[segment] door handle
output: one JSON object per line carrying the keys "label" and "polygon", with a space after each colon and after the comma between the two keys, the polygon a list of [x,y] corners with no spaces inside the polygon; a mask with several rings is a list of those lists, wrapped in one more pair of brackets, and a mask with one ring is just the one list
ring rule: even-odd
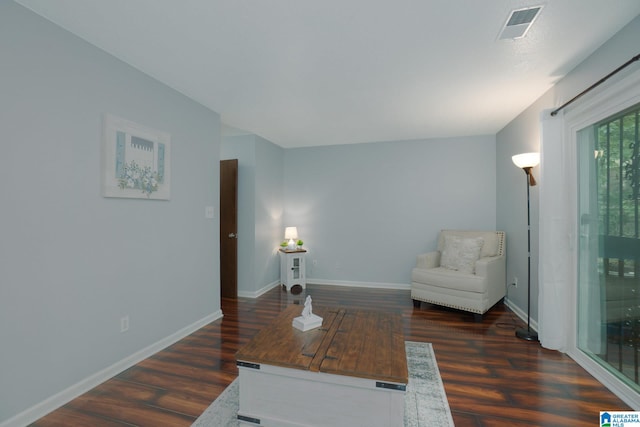
{"label": "door handle", "polygon": [[236,238],[236,239],[238,238],[238,234],[236,233],[229,233],[228,236],[230,238]]}

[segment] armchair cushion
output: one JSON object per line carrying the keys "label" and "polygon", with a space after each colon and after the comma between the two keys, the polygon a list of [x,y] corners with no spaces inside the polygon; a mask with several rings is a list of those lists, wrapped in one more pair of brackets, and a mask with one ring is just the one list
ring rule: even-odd
{"label": "armchair cushion", "polygon": [[484,241],[480,254],[480,258],[496,256],[504,253],[502,246],[504,242],[504,232],[488,231],[451,230],[442,230],[439,235],[437,249],[441,252],[444,248],[446,238],[452,236],[458,236],[464,238],[472,238],[481,237]]}
{"label": "armchair cushion", "polygon": [[461,271],[459,272],[471,274],[475,273],[475,262],[479,259],[484,240],[482,237],[466,238],[454,235],[445,237],[445,242],[441,257],[440,266],[450,270]]}
{"label": "armchair cushion", "polygon": [[437,267],[429,270],[423,269],[414,269],[412,276],[412,281],[419,283],[436,283],[442,288],[457,289],[461,291],[481,293],[485,291],[484,277],[473,274],[465,273],[441,267]]}

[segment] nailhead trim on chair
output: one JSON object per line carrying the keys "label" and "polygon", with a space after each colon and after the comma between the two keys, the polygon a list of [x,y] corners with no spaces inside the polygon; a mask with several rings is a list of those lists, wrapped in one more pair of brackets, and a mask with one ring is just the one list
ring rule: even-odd
{"label": "nailhead trim on chair", "polygon": [[412,299],[421,301],[429,303],[440,306],[445,306],[447,307],[478,314],[483,314],[487,311],[484,312],[476,309],[472,309],[467,307],[460,306],[452,304],[448,304],[432,300],[430,300],[419,298],[413,298],[412,296]]}
{"label": "nailhead trim on chair", "polygon": [[499,242],[498,255],[500,255],[500,256],[504,254],[504,247],[503,249],[504,242],[504,238],[505,232],[501,231],[497,231],[496,233],[499,237]]}

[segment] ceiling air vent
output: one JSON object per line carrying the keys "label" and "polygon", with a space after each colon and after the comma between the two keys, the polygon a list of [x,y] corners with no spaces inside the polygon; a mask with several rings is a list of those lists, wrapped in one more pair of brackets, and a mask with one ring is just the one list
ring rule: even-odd
{"label": "ceiling air vent", "polygon": [[512,11],[498,38],[499,40],[510,39],[516,39],[524,37],[537,17],[543,6],[536,6],[534,7],[525,8]]}

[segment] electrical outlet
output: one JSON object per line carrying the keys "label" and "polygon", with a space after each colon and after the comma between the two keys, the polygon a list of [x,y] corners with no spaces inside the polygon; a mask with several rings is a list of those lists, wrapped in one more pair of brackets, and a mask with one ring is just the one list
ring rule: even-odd
{"label": "electrical outlet", "polygon": [[514,277],[513,284],[513,285],[516,289],[518,285],[518,277]]}
{"label": "electrical outlet", "polygon": [[126,316],[121,317],[120,322],[120,329],[121,333],[128,331],[129,327],[129,315],[124,315]]}

